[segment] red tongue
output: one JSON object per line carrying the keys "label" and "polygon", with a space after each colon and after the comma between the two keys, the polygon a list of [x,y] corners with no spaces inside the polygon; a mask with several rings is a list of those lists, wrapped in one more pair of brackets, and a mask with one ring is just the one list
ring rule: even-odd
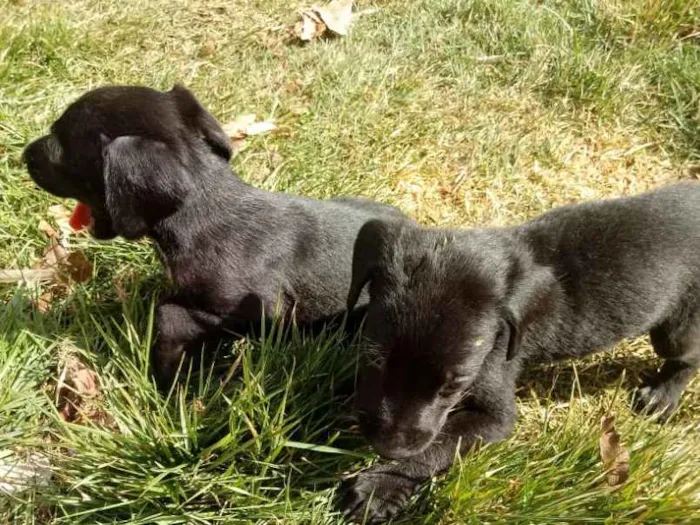
{"label": "red tongue", "polygon": [[92,216],[90,207],[85,204],[78,202],[71,215],[69,219],[69,223],[74,231],[80,231],[87,227],[91,223]]}

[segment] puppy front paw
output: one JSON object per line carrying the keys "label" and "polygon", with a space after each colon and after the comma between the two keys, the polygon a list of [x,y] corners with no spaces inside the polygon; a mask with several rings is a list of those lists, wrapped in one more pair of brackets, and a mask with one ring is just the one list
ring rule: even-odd
{"label": "puppy front paw", "polygon": [[399,472],[392,471],[390,467],[384,467],[380,466],[361,472],[354,478],[345,481],[341,487],[341,505],[344,516],[352,523],[379,523],[395,517],[406,505],[420,483],[420,481]]}
{"label": "puppy front paw", "polygon": [[635,392],[634,403],[634,409],[639,413],[656,417],[659,422],[665,422],[677,408],[679,403],[678,396],[675,391],[663,382],[662,384],[655,386],[645,386],[640,388]]}

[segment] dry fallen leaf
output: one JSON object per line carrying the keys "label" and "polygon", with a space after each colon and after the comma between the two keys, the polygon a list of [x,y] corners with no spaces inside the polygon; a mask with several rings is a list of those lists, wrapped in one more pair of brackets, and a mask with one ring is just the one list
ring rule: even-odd
{"label": "dry fallen leaf", "polygon": [[352,9],[353,7],[353,0],[334,0],[329,3],[320,7],[315,5],[308,9],[300,10],[301,19],[294,27],[294,32],[297,38],[304,42],[308,42],[318,38],[328,31],[336,35],[342,36],[346,36],[353,17]]}
{"label": "dry fallen leaf", "polygon": [[[61,231],[58,231],[45,220],[39,222],[38,227],[46,236],[48,241],[41,258],[31,269],[0,269],[0,283],[26,283],[49,282],[54,286],[69,287],[67,276],[75,282],[84,282],[89,279],[92,274],[92,266],[83,253],[78,251],[72,252],[66,248],[66,239],[72,230],[68,223],[69,213],[61,204],[49,207],[48,214],[53,217],[59,225]],[[47,307],[53,294],[45,292],[39,302]]]}
{"label": "dry fallen leaf", "polygon": [[68,355],[64,360],[62,371],[56,389],[56,405],[59,410],[60,417],[67,422],[82,422],[102,418],[102,412],[90,403],[100,395],[98,376],[94,372],[73,355]]}
{"label": "dry fallen leaf", "polygon": [[71,283],[76,282],[80,283],[88,281],[92,275],[92,265],[81,251],[70,251],[66,246],[65,242],[71,229],[68,223],[69,213],[63,206],[57,205],[49,208],[48,212],[59,224],[62,231],[58,231],[45,220],[39,221],[38,228],[47,236],[47,245],[42,254],[41,258],[32,269],[0,269],[0,282],[8,282],[29,283],[44,282],[48,284],[34,304],[43,314],[50,310],[52,302],[59,298],[67,297],[72,291]]}
{"label": "dry fallen leaf", "polygon": [[75,251],[68,254],[67,258],[62,262],[65,269],[72,280],[78,283],[83,283],[88,281],[92,275],[93,270],[92,265],[83,252]]}
{"label": "dry fallen leaf", "polygon": [[294,32],[299,39],[305,42],[313,40],[325,33],[327,27],[316,13],[312,10],[305,10],[300,12],[301,20],[294,26]]}
{"label": "dry fallen leaf", "polygon": [[607,481],[610,486],[617,486],[625,482],[629,475],[629,451],[621,442],[619,434],[614,427],[615,415],[610,414],[603,417],[601,421],[601,436],[599,440],[600,454],[604,467],[607,472]]}
{"label": "dry fallen leaf", "polygon": [[245,145],[245,139],[250,136],[258,135],[274,131],[277,127],[273,120],[261,121],[257,121],[256,114],[245,114],[239,116],[235,119],[223,125],[222,127],[224,131],[231,140],[235,151],[240,151]]}
{"label": "dry fallen leaf", "polygon": [[232,139],[243,138],[247,135],[246,133],[247,127],[256,121],[256,114],[243,114],[245,115],[240,115],[233,120],[223,125],[222,127],[227,136]]}
{"label": "dry fallen leaf", "polygon": [[52,269],[59,270],[59,265],[63,264],[68,257],[68,253],[64,246],[60,242],[58,236],[49,236],[48,241],[48,245],[44,250],[42,257],[37,266],[42,269]]}
{"label": "dry fallen leaf", "polygon": [[70,215],[70,211],[61,204],[56,204],[58,205],[53,205],[48,208],[48,214],[55,219],[68,218]]}
{"label": "dry fallen leaf", "polygon": [[267,121],[255,122],[249,125],[246,129],[246,135],[249,136],[264,134],[272,131],[277,128],[273,121]]}
{"label": "dry fallen leaf", "polygon": [[334,0],[325,6],[313,8],[325,24],[329,30],[338,35],[345,36],[352,20],[352,16],[353,0]]}

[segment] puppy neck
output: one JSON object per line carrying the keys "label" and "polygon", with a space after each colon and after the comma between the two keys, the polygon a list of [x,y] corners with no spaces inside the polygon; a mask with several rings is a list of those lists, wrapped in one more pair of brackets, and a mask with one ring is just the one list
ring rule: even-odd
{"label": "puppy neck", "polygon": [[250,186],[237,176],[234,171],[227,168],[226,172],[193,175],[196,187],[174,213],[155,222],[149,230],[148,236],[155,241],[159,257],[168,270],[174,282],[178,284],[180,276],[191,271],[183,272],[181,267],[196,265],[198,261],[206,261],[211,250],[215,250],[223,241],[222,237],[236,232],[236,225],[246,213],[251,203],[260,201],[256,195],[262,191]]}

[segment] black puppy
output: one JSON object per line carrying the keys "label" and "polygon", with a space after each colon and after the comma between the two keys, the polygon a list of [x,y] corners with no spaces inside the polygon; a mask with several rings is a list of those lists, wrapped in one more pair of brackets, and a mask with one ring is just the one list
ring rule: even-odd
{"label": "black puppy", "polygon": [[362,225],[372,218],[403,218],[395,208],[364,199],[350,198],[325,201],[258,190],[241,181],[228,166],[232,151],[229,139],[218,123],[185,88],[176,85],[169,93],[141,87],[104,87],[87,93],[71,105],[53,125],[50,134],[30,144],[23,153],[32,179],[42,188],[56,196],[74,198],[90,207],[93,220],[92,233],[97,239],[152,237],[173,280],[174,292],[160,304],[157,314],[158,340],[151,354],[152,369],[160,387],[170,386],[187,345],[219,330],[242,332],[249,323],[260,323],[262,316],[294,317],[300,324],[322,321],[345,313],[347,292],[350,284],[353,243]]}
{"label": "black puppy", "polygon": [[514,385],[524,362],[583,356],[611,346],[623,339],[649,332],[656,353],[666,360],[658,373],[638,392],[639,408],[667,417],[677,406],[682,392],[700,364],[700,183],[690,181],[638,196],[559,208],[521,226],[498,229],[456,230],[426,229],[411,225],[372,220],[361,229],[355,248],[349,308],[354,306],[367,282],[370,294],[365,331],[369,345],[359,374],[356,398],[362,431],[380,455],[399,461],[362,472],[347,485],[343,495],[345,512],[353,518],[385,519],[397,513],[420,482],[450,466],[459,445],[464,452],[478,440],[489,442],[508,437],[516,419]]}

